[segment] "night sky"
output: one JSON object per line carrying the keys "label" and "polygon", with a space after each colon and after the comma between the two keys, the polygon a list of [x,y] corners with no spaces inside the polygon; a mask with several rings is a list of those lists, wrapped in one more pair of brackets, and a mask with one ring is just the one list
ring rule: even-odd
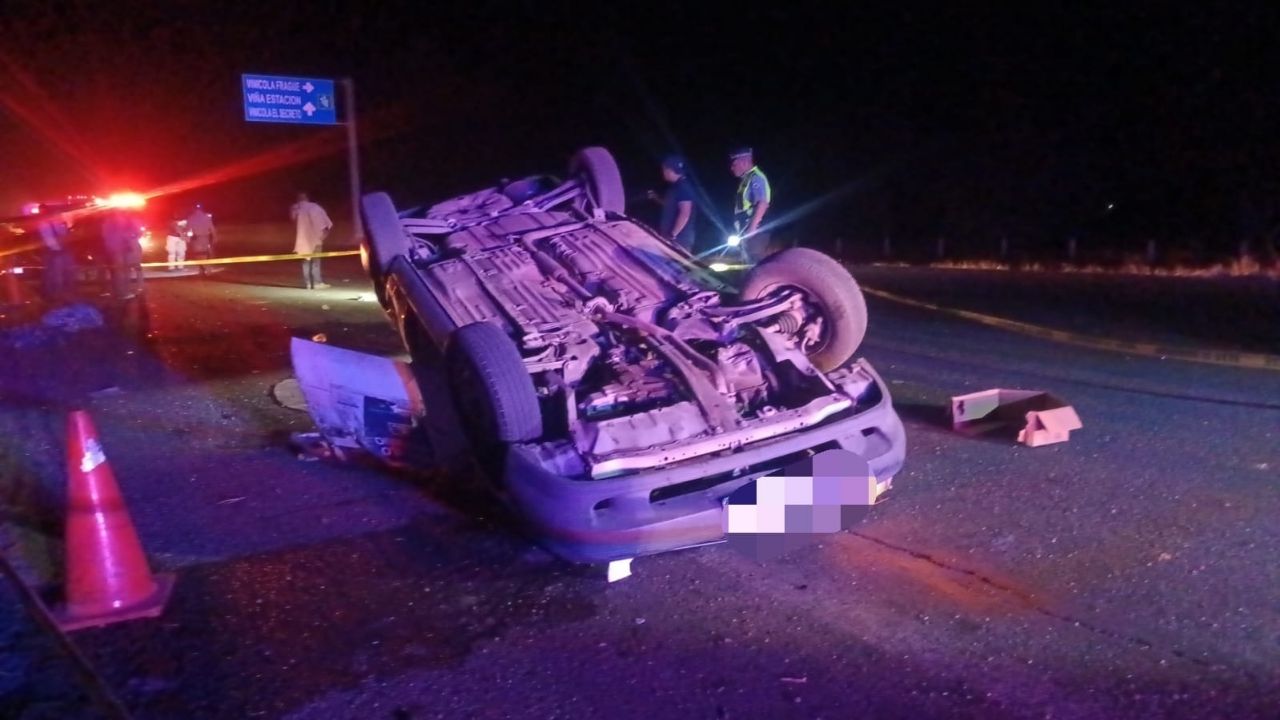
{"label": "night sky", "polygon": [[774,185],[777,214],[795,218],[780,232],[820,245],[837,235],[873,245],[887,233],[904,247],[928,247],[939,233],[960,250],[983,253],[1002,235],[1025,247],[1053,247],[1072,234],[1091,246],[1130,251],[1149,238],[1207,252],[1230,251],[1243,239],[1267,242],[1280,222],[1280,23],[1274,3],[1229,6],[1201,3],[1162,12],[1096,5],[1032,3],[1018,12],[978,11],[958,3],[857,8],[854,3],[733,3],[306,3],[118,2],[50,9],[42,2],[5,4],[0,65],[0,201],[9,213],[25,200],[129,185],[140,190],[206,174],[230,163],[248,173],[272,151],[283,158],[300,145],[328,153],[228,180],[230,172],[208,174],[220,182],[172,198],[175,205],[202,200],[226,222],[281,218],[295,190],[303,187],[339,214],[346,208],[342,131],[244,123],[239,95],[241,72],[354,77],[367,140],[362,160],[365,189],[388,189],[399,202],[441,199],[505,176],[562,171],[568,154],[581,145],[604,144],[616,153],[633,197],[659,185],[658,159],[674,149],[688,154],[716,211],[724,214],[733,188],[724,154],[734,144],[751,144]]}

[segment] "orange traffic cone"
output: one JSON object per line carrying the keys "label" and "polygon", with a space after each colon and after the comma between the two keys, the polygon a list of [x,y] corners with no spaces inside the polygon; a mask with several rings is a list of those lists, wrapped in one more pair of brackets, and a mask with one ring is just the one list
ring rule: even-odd
{"label": "orange traffic cone", "polygon": [[84,410],[76,410],[68,417],[68,500],[66,528],[67,579],[65,605],[56,614],[60,627],[67,631],[145,617],[156,617],[162,613],[172,591],[173,577],[169,575],[152,575],[136,532],[91,420]]}

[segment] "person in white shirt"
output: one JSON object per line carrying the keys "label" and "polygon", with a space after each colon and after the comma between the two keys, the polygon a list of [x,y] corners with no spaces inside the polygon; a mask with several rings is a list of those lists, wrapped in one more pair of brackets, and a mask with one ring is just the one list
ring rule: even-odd
{"label": "person in white shirt", "polygon": [[[310,255],[322,252],[323,243],[331,231],[333,224],[328,215],[320,205],[310,201],[305,193],[299,193],[295,204],[291,207],[290,214],[296,225],[295,254]],[[321,281],[320,259],[308,257],[302,260],[304,284],[307,289],[323,289],[331,286]]]}
{"label": "person in white shirt", "polygon": [[185,269],[185,259],[187,247],[188,223],[187,219],[175,219],[170,224],[166,240],[166,248],[168,256],[168,271],[174,271]]}

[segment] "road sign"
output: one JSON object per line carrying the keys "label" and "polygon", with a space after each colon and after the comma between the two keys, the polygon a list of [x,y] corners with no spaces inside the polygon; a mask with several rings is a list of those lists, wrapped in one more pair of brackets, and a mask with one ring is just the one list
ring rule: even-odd
{"label": "road sign", "polygon": [[[242,80],[245,120],[249,122],[325,125],[338,125],[334,80],[296,77],[243,74]],[[354,83],[350,77],[343,78],[345,123],[348,145],[348,159],[354,236],[359,243],[365,239],[359,209],[360,188]]]}
{"label": "road sign", "polygon": [[337,124],[336,101],[333,80],[244,74],[242,80],[245,120],[251,122],[333,125]]}

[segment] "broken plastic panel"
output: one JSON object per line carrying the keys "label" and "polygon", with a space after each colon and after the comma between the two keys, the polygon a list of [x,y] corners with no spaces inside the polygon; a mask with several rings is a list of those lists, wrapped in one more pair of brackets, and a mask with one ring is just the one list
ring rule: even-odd
{"label": "broken plastic panel", "polygon": [[951,398],[951,414],[953,430],[970,435],[978,435],[996,432],[1010,432],[1017,428],[1017,442],[1033,447],[1069,441],[1070,431],[1081,429],[1082,423],[1074,408],[1059,397],[1044,391],[995,388]]}
{"label": "broken plastic panel", "polygon": [[607,567],[607,580],[612,583],[629,577],[632,573],[631,564],[633,559],[629,558],[627,559],[611,561]]}
{"label": "broken plastic panel", "polygon": [[393,466],[427,467],[432,461],[431,442],[422,429],[425,407],[414,374],[406,363],[388,358],[352,351],[294,337],[291,346],[292,361],[307,408],[319,431],[329,443],[341,451],[364,451]]}

